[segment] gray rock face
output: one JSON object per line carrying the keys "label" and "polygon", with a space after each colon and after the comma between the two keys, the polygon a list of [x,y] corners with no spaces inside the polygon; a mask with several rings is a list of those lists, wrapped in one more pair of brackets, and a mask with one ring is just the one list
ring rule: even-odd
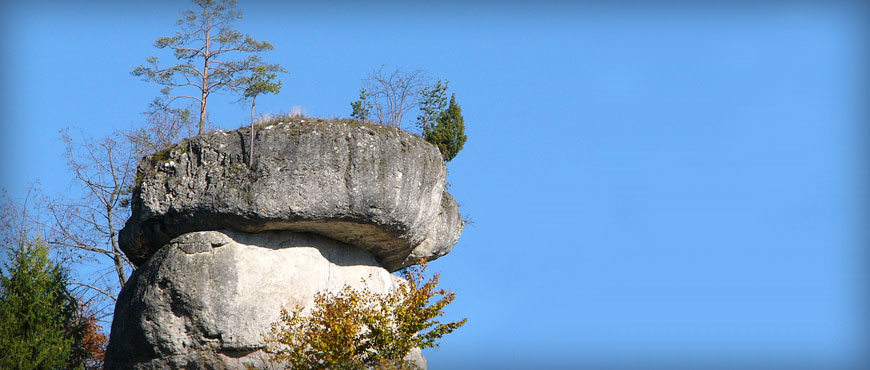
{"label": "gray rock face", "polygon": [[315,233],[368,250],[387,270],[394,271],[414,263],[420,258],[432,260],[448,253],[458,240],[464,226],[455,200],[445,189],[446,169],[438,149],[420,138],[400,130],[379,126],[357,125],[305,118],[306,122],[283,123],[257,130],[252,168],[248,166],[250,129],[217,132],[190,139],[167,151],[144,158],[139,165],[139,176],[132,200],[132,215],[119,236],[122,249],[134,264],[141,265],[172,238],[189,232],[228,229],[246,232],[284,230]]}
{"label": "gray rock face", "polygon": [[[269,332],[270,324],[279,320],[280,307],[291,308],[298,304],[311,308],[315,293],[326,290],[335,291],[347,284],[358,289],[364,285],[375,293],[384,293],[395,287],[399,279],[381,267],[370,253],[334,240],[311,234],[282,231],[252,234],[228,231],[191,232],[176,238],[156,253],[134,273],[118,298],[105,365],[106,369],[243,369],[248,365],[263,369],[274,368],[263,351],[266,343],[260,334]],[[418,350],[407,356],[425,369],[426,362]]]}

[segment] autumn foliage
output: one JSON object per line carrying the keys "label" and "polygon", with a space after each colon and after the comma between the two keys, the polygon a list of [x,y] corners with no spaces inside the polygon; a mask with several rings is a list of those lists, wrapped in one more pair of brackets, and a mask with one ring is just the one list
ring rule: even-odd
{"label": "autumn foliage", "polygon": [[75,360],[85,369],[102,369],[105,356],[107,341],[106,335],[102,331],[93,314],[85,314],[80,319],[81,326],[80,331],[80,337],[76,344],[77,348],[74,352]]}
{"label": "autumn foliage", "polygon": [[443,308],[455,299],[453,292],[437,288],[439,275],[435,275],[425,281],[425,264],[407,269],[404,274],[406,281],[388,294],[378,294],[367,289],[357,290],[347,286],[335,293],[329,292],[319,293],[315,296],[314,305],[308,314],[304,314],[302,305],[290,311],[282,309],[279,322],[273,323],[270,335],[265,336],[272,354],[271,362],[286,363],[297,369],[416,369],[416,365],[403,359],[412,348],[436,347],[440,338],[465,324],[467,318],[456,322],[442,323],[435,319],[443,315]]}

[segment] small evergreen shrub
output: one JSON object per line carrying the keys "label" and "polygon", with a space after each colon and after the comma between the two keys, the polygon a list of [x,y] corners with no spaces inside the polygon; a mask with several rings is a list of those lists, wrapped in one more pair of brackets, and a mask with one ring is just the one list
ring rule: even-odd
{"label": "small evergreen shrub", "polygon": [[438,147],[445,161],[450,161],[461,151],[467,139],[465,133],[464,118],[461,111],[461,107],[456,103],[455,94],[453,94],[446,110],[441,111],[438,115],[434,126],[428,127],[423,125],[423,138]]}

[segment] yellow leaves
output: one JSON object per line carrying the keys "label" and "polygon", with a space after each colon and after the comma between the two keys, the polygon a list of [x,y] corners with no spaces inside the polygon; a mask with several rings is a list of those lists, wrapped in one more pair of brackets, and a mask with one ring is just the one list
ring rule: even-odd
{"label": "yellow leaves", "polygon": [[367,368],[359,359],[364,353],[365,349],[357,345],[362,341],[363,321],[355,308],[359,306],[360,298],[359,293],[347,287],[338,293],[318,293],[314,300],[314,308],[308,316],[302,316],[303,306],[297,306],[293,311],[281,310],[279,322],[273,323],[270,336],[265,337],[274,362],[289,362],[294,368],[317,369],[337,368],[360,369]]}
{"label": "yellow leaves", "polygon": [[403,359],[412,348],[424,348],[437,346],[437,340],[465,324],[465,320],[443,324],[434,319],[443,315],[443,308],[455,299],[453,292],[437,288],[439,274],[425,280],[425,262],[420,260],[420,266],[409,267],[404,274],[406,281],[387,294],[377,294],[366,288],[356,290],[346,286],[337,293],[323,292],[317,294],[314,299],[314,305],[308,315],[303,315],[303,307],[298,305],[291,311],[281,310],[280,321],[272,324],[271,333],[265,337],[272,355],[271,362],[288,362],[293,368],[306,369],[412,369],[417,367]]}

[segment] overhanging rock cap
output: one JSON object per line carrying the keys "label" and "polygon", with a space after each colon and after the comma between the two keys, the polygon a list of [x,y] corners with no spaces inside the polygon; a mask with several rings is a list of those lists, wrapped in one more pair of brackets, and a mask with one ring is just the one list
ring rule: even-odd
{"label": "overhanging rock cap", "polygon": [[140,265],[173,238],[189,232],[227,229],[248,232],[283,230],[315,233],[368,250],[388,270],[394,271],[412,264],[419,259],[433,260],[448,253],[457,242],[464,226],[455,199],[445,191],[446,167],[437,148],[416,136],[396,128],[352,122],[304,118],[260,127],[256,130],[252,166],[248,165],[250,128],[215,132],[189,139],[164,151],[143,158],[140,162],[131,204],[132,215],[119,235],[121,249],[136,266]]}

